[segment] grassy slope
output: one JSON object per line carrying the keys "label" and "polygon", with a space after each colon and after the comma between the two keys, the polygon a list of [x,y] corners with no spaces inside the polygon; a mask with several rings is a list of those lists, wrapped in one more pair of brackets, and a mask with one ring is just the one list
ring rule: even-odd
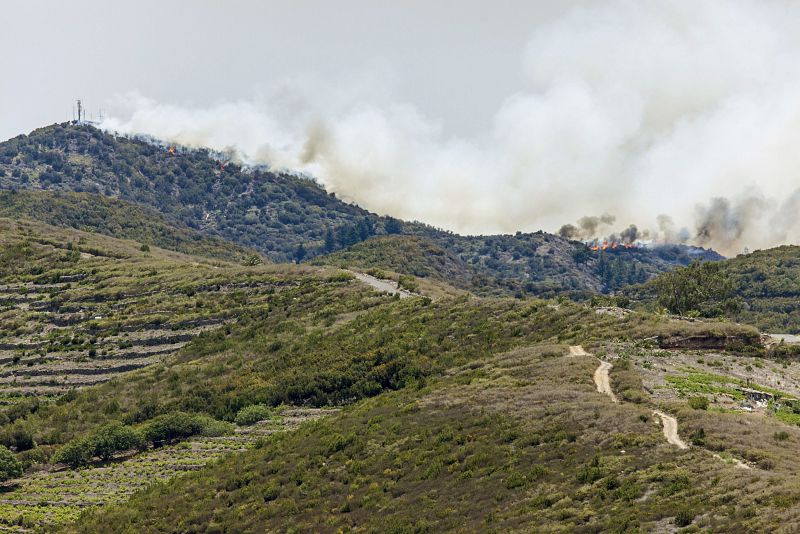
{"label": "grassy slope", "polygon": [[[741,255],[723,262],[724,273],[731,278],[734,284],[736,295],[742,298],[744,306],[741,312],[731,315],[730,319],[756,326],[763,331],[777,333],[800,333],[800,250],[799,246],[782,246],[777,248],[756,251],[747,255]],[[626,292],[644,304],[654,307],[656,298],[652,284],[630,288]]]}
{"label": "grassy slope", "polygon": [[192,255],[221,259],[240,263],[254,251],[214,237],[206,236],[179,223],[167,220],[163,215],[149,208],[123,201],[86,193],[72,193],[68,192],[11,190],[0,192],[0,217],[33,219],[53,225],[98,233],[121,239],[133,240],[145,244]]}
{"label": "grassy slope", "polygon": [[[68,425],[47,429],[32,426],[25,412],[30,409],[42,416],[61,405],[45,403],[77,387],[112,380],[120,373],[155,363],[179,351],[191,339],[205,332],[211,333],[248,314],[269,313],[273,306],[298,298],[320,287],[332,291],[351,286],[350,278],[316,268],[289,266],[267,266],[247,267],[177,253],[156,248],[142,253],[137,242],[119,240],[96,234],[52,227],[39,222],[0,220],[0,401],[11,406],[2,410],[0,440],[7,444],[14,443],[11,436],[19,429],[32,433],[40,445],[61,443],[93,420],[76,413],[77,429]],[[370,299],[365,297],[363,304],[368,307]]]}

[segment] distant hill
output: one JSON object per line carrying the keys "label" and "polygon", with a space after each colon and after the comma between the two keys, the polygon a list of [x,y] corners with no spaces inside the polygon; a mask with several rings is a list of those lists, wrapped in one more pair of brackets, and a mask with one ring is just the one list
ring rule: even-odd
{"label": "distant hill", "polygon": [[143,245],[154,246],[188,254],[227,260],[239,263],[255,254],[254,250],[245,248],[216,237],[205,236],[197,231],[167,219],[157,211],[135,204],[94,194],[47,191],[8,190],[0,192],[0,217],[20,218],[25,217],[57,226],[98,233],[117,238],[135,240]]}
{"label": "distant hill", "polygon": [[0,144],[0,187],[83,192],[135,202],[155,209],[166,216],[200,232],[260,250],[279,262],[295,260],[301,243],[310,256],[323,249],[327,230],[335,231],[333,248],[342,248],[370,236],[381,229],[381,219],[358,207],[342,202],[311,180],[262,170],[244,170],[234,162],[219,162],[206,150],[180,151],[146,141],[115,136],[89,126],[55,124]]}
{"label": "distant hill", "polygon": [[[155,141],[116,136],[89,126],[65,123],[45,127],[0,143],[0,189],[48,190],[99,195],[145,206],[164,215],[162,222],[258,250],[276,262],[305,261],[351,247],[376,236],[403,235],[427,239],[431,245],[446,252],[450,267],[459,269],[462,283],[487,294],[587,297],[598,292],[609,293],[627,285],[643,282],[656,274],[691,262],[693,258],[716,259],[722,258],[711,251],[680,245],[650,249],[626,249],[592,252],[584,244],[542,232],[486,236],[462,236],[416,222],[405,222],[371,213],[337,198],[311,179],[262,169],[245,168],[207,150],[188,150]],[[431,262],[424,247],[410,251],[419,258],[404,262],[411,275],[420,265]],[[349,257],[381,252],[383,244],[355,250]],[[75,227],[75,221],[64,215],[70,210],[59,210],[65,224]],[[381,255],[369,261],[373,266],[389,258]]]}
{"label": "distant hill", "polygon": [[[800,246],[782,246],[775,248],[757,251],[726,260],[721,263],[723,273],[732,281],[735,295],[741,300],[741,310],[727,314],[730,319],[757,326],[763,331],[778,333],[800,333]],[[656,306],[655,280],[647,284],[626,289],[625,293],[646,306]]]}
{"label": "distant hill", "polygon": [[594,251],[583,243],[540,231],[539,232],[486,236],[463,236],[447,233],[434,234],[431,238],[439,246],[456,254],[482,275],[496,279],[496,285],[505,292],[519,295],[530,294],[541,296],[565,295],[582,298],[598,293],[612,293],[628,285],[644,282],[656,274],[690,263],[695,260],[714,261],[724,258],[713,251],[685,245],[666,245],[649,248],[623,248]]}
{"label": "distant hill", "polygon": [[400,273],[446,281],[453,286],[483,295],[528,294],[547,296],[565,294],[581,298],[596,293],[610,292],[628,285],[645,281],[656,274],[668,270],[677,265],[688,265],[692,260],[717,261],[723,257],[711,251],[681,246],[593,251],[581,243],[568,241],[551,234],[537,232],[524,234],[482,237],[435,233],[431,237],[413,236],[389,236],[373,238],[338,252],[316,258],[311,263],[368,268],[383,268]]}

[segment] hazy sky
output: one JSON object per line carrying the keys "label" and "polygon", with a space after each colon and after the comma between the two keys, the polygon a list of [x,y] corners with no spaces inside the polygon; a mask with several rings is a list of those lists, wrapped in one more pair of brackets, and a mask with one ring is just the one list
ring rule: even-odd
{"label": "hazy sky", "polygon": [[134,2],[39,0],[3,0],[0,9],[4,22],[0,37],[0,81],[0,140],[70,117],[74,98],[81,95],[94,114],[100,107],[111,108],[109,101],[116,95],[137,91],[160,102],[201,107],[223,101],[252,98],[266,88],[290,78],[312,78],[317,82],[343,86],[358,78],[378,76],[396,98],[413,102],[426,114],[442,119],[445,128],[464,134],[487,127],[497,107],[522,84],[521,54],[534,26],[578,1],[547,2],[526,0],[475,1],[287,0],[138,0]]}
{"label": "hazy sky", "polygon": [[73,99],[82,96],[91,113],[106,110],[105,128],[128,133],[147,133],[184,144],[228,150],[245,161],[315,175],[328,189],[373,211],[471,233],[555,230],[586,215],[614,214],[617,222],[599,226],[598,234],[620,231],[632,222],[658,239],[683,237],[728,253],[800,240],[800,3],[787,0],[697,0],[315,1],[163,1],[112,2],[11,0],[0,3],[4,23],[0,38],[0,139],[71,117]]}

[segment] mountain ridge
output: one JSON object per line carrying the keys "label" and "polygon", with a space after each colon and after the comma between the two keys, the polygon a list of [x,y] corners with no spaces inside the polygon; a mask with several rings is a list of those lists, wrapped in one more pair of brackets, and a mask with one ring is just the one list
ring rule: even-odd
{"label": "mountain ridge", "polygon": [[244,247],[255,248],[277,262],[304,261],[356,245],[374,236],[402,234],[424,238],[457,257],[480,275],[497,281],[489,284],[477,284],[470,289],[488,294],[555,296],[561,294],[582,298],[598,292],[613,292],[626,284],[642,282],[656,274],[690,262],[697,257],[720,259],[714,252],[681,245],[655,249],[592,251],[584,244],[540,231],[536,232],[483,236],[462,236],[417,222],[406,222],[390,217],[383,217],[342,201],[308,178],[256,168],[246,169],[233,162],[216,160],[213,153],[205,149],[186,150],[133,137],[117,136],[90,126],[64,123],[48,126],[0,143],[0,189],[38,189],[95,194],[140,204],[161,212],[166,218],[211,237],[219,237]]}

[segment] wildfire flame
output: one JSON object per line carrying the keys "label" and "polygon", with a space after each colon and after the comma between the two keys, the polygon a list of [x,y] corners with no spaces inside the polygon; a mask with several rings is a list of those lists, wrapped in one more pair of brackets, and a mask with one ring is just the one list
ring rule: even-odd
{"label": "wildfire flame", "polygon": [[171,146],[167,147],[167,153],[170,155],[175,155],[176,153],[176,147],[174,146]]}
{"label": "wildfire flame", "polygon": [[602,242],[596,241],[592,243],[589,247],[592,251],[596,251],[613,250],[621,248],[624,249],[635,249],[640,248],[641,245],[637,243],[623,243],[615,241],[610,242],[606,240]]}

